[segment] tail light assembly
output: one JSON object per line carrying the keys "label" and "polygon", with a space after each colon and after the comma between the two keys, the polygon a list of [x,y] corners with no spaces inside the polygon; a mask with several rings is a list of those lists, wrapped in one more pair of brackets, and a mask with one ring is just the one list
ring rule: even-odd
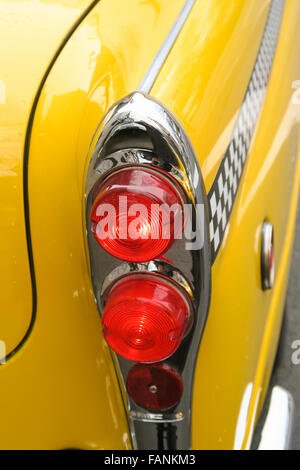
{"label": "tail light assembly", "polygon": [[89,261],[94,294],[102,324],[103,335],[112,352],[114,363],[119,370],[120,386],[128,397],[124,401],[134,449],[188,449],[191,445],[191,424],[193,392],[193,380],[199,346],[209,308],[211,273],[207,200],[198,161],[188,136],[176,117],[160,103],[142,92],[135,92],[114,105],[101,122],[91,144],[86,167],[85,204],[85,221]]}

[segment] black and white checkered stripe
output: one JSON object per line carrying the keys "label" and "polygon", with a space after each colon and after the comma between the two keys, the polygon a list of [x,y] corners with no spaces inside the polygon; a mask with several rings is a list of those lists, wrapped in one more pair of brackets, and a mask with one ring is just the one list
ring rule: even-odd
{"label": "black and white checkered stripe", "polygon": [[248,152],[252,136],[257,122],[265,95],[276,48],[284,6],[285,0],[272,0],[268,17],[264,33],[251,77],[237,120],[229,145],[224,155],[216,176],[208,195],[210,219],[211,262],[213,263],[215,259],[222,242],[232,209]]}

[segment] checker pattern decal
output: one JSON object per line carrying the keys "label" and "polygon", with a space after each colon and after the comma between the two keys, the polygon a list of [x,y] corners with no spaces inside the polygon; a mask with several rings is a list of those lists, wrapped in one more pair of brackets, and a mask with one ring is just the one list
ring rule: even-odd
{"label": "checker pattern decal", "polygon": [[208,195],[210,218],[210,224],[209,228],[211,247],[211,264],[215,260],[223,239],[236,195],[251,141],[261,109],[265,94],[275,53],[283,12],[285,0],[272,0],[266,25],[254,67],[244,99],[238,115],[236,124],[228,147],[224,155],[216,176]]}

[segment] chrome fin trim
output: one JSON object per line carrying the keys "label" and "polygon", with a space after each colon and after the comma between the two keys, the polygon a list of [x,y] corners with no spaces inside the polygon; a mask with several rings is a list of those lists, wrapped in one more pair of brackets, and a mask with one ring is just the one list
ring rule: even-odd
{"label": "chrome fin trim", "polygon": [[164,42],[146,73],[137,90],[145,93],[149,93],[152,88],[157,77],[174,44],[186,21],[196,0],[187,0],[179,15],[176,20]]}

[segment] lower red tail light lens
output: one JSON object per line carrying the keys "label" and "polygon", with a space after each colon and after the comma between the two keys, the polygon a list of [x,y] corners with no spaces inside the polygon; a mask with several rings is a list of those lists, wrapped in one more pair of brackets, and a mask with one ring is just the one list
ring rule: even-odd
{"label": "lower red tail light lens", "polygon": [[108,252],[116,257],[126,261],[139,262],[149,261],[165,253],[173,243],[175,236],[179,236],[182,232],[184,227],[184,209],[183,204],[184,196],[176,182],[172,184],[163,173],[152,171],[146,168],[137,168],[133,167],[117,171],[106,178],[97,190],[97,195],[91,211],[92,231],[97,242]]}
{"label": "lower red tail light lens", "polygon": [[183,382],[181,377],[176,370],[165,364],[154,364],[152,365],[135,365],[129,372],[127,378],[126,385],[129,396],[140,406],[152,410],[166,410],[171,408],[177,404],[180,400],[183,392]]}
{"label": "lower red tail light lens", "polygon": [[102,318],[103,331],[106,340],[113,350],[127,359],[137,362],[158,362],[172,355],[180,344],[189,324],[190,314],[190,306],[181,289],[159,276],[151,275],[132,275],[118,281],[112,288],[108,295]]}

